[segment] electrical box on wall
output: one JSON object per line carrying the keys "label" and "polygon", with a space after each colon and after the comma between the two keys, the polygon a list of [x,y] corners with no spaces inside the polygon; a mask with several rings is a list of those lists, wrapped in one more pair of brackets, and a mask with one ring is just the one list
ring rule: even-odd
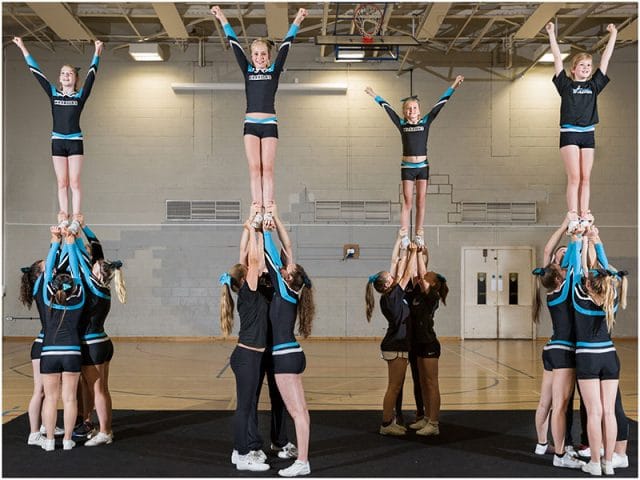
{"label": "electrical box on wall", "polygon": [[343,247],[343,258],[345,259],[349,258],[358,259],[360,251],[359,244],[345,244]]}

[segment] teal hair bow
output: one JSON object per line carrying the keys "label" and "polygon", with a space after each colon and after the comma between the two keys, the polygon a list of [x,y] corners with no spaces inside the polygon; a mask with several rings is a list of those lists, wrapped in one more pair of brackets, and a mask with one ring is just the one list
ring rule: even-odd
{"label": "teal hair bow", "polygon": [[370,283],[374,283],[379,277],[379,273],[376,273],[376,274],[369,276],[368,280]]}
{"label": "teal hair bow", "polygon": [[226,272],[219,276],[219,284],[222,285],[226,284],[230,289],[231,287],[231,276]]}

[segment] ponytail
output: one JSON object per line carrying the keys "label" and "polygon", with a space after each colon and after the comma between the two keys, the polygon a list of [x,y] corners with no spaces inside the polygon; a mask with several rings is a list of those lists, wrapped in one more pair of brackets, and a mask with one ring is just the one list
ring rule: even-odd
{"label": "ponytail", "polygon": [[384,293],[385,279],[384,272],[381,271],[373,275],[369,276],[368,281],[366,286],[365,295],[366,317],[368,322],[370,322],[374,309],[375,305],[375,301],[373,293],[373,288],[380,293]]}
{"label": "ponytail", "polygon": [[310,335],[315,314],[314,291],[312,287],[303,287],[299,295],[298,312],[298,334],[305,338],[306,338]]}
{"label": "ponytail", "polygon": [[233,327],[233,319],[234,303],[229,286],[227,284],[223,284],[221,289],[220,306],[220,327],[224,337],[226,337],[230,334]]}
{"label": "ponytail", "polygon": [[33,302],[33,289],[36,281],[41,272],[40,268],[41,260],[38,260],[29,267],[22,267],[21,269],[22,273],[19,298],[22,304],[26,306],[30,309]]}

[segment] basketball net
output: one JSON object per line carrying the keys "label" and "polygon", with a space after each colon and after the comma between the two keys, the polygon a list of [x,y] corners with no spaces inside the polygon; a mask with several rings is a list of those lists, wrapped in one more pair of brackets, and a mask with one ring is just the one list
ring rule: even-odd
{"label": "basketball net", "polygon": [[354,12],[354,23],[358,31],[362,37],[363,43],[368,44],[374,43],[374,37],[380,30],[383,15],[381,10],[375,4],[360,4]]}

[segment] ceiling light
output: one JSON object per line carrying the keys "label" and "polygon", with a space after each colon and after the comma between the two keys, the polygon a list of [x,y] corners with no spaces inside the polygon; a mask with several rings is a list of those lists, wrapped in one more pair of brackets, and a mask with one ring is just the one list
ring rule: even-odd
{"label": "ceiling light", "polygon": [[159,44],[155,43],[139,43],[135,44],[129,44],[129,54],[137,61],[165,61],[164,54]]}
{"label": "ceiling light", "polygon": [[[563,44],[559,46],[561,54],[561,59],[564,61],[570,54],[571,46]],[[540,63],[554,63],[554,58],[552,53],[548,52],[543,55],[539,60]]]}

